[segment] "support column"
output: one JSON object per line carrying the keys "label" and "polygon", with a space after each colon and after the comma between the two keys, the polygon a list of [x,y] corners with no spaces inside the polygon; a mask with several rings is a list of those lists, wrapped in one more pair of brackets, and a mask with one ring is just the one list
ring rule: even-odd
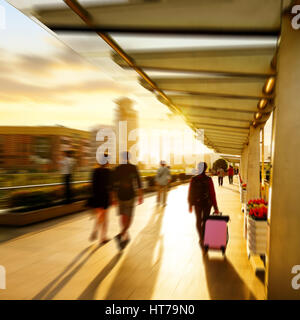
{"label": "support column", "polygon": [[241,157],[240,166],[241,176],[243,183],[247,183],[247,176],[248,158],[248,146],[245,146],[242,153]]}
{"label": "support column", "polygon": [[244,156],[244,149],[243,149],[240,159],[239,167],[239,171],[241,178],[242,180],[243,178],[243,172]]}
{"label": "support column", "polygon": [[247,201],[251,199],[255,199],[259,198],[260,194],[260,127],[255,128],[251,125],[250,130],[248,150],[247,173]]}
{"label": "support column", "polygon": [[272,157],[272,167],[271,186],[272,190],[269,201],[269,219],[270,227],[269,250],[267,256],[267,271],[266,280],[267,298],[272,299],[300,299],[300,196],[300,174],[299,170],[300,156],[300,92],[299,88],[300,74],[300,30],[294,30],[291,26],[291,17],[285,15],[282,20],[281,41],[278,53],[275,110],[274,147]]}

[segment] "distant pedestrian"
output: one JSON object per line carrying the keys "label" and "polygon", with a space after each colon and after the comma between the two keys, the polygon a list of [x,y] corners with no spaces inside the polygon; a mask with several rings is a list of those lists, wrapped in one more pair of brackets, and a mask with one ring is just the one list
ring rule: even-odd
{"label": "distant pedestrian", "polygon": [[63,176],[63,180],[65,185],[65,202],[68,204],[72,202],[72,193],[71,186],[72,178],[75,167],[75,160],[73,157],[73,152],[70,150],[64,152],[65,156],[61,162],[60,161],[61,167],[61,172]]}
{"label": "distant pedestrian", "polygon": [[224,169],[223,168],[219,168],[217,171],[218,178],[218,182],[219,186],[222,186],[223,184],[223,180],[225,173]]}
{"label": "distant pedestrian", "polygon": [[228,170],[228,174],[229,184],[233,184],[233,182],[234,170],[232,166],[230,166]]}
{"label": "distant pedestrian", "polygon": [[100,244],[103,245],[109,241],[106,236],[107,232],[107,216],[109,207],[112,203],[112,173],[108,166],[108,156],[103,156],[99,165],[93,172],[92,177],[92,196],[89,205],[94,208],[95,218],[95,222],[93,230],[91,234],[90,239],[92,241],[96,240],[99,232],[100,232]]}
{"label": "distant pedestrian", "polygon": [[171,180],[171,176],[169,168],[167,167],[165,162],[161,160],[160,165],[160,167],[157,172],[155,179],[157,186],[157,205],[163,204],[161,205],[165,206],[166,204],[168,188],[168,184],[169,184]]}
{"label": "distant pedestrian", "polygon": [[213,205],[215,213],[219,213],[219,210],[217,204],[214,186],[212,178],[207,176],[205,172],[207,168],[207,164],[204,162],[200,162],[198,165],[198,175],[194,176],[191,180],[188,194],[189,212],[192,213],[194,206],[196,217],[196,225],[199,237],[199,243],[202,249],[203,247],[205,225],[206,221],[210,214],[211,208]]}
{"label": "distant pedestrian", "polygon": [[143,193],[140,175],[136,166],[129,163],[130,157],[129,152],[124,152],[122,156],[124,164],[120,164],[114,171],[114,183],[115,197],[117,198],[119,207],[119,213],[121,220],[122,229],[120,233],[116,236],[120,249],[124,249],[130,240],[128,234],[128,230],[132,222],[133,215],[134,211],[136,192],[135,191],[135,186],[137,186],[138,192],[138,204],[143,204]]}

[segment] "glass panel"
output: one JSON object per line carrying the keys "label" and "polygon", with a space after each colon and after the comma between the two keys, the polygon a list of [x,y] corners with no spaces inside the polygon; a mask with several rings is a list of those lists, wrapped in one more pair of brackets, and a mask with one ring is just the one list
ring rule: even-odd
{"label": "glass panel", "polygon": [[124,49],[137,51],[138,50],[153,50],[192,49],[225,48],[231,47],[235,48],[240,47],[275,47],[277,38],[273,37],[264,38],[262,37],[224,37],[226,36],[220,37],[205,36],[189,35],[180,36],[172,35],[168,36],[156,35],[135,35],[115,33],[111,33],[111,35],[116,42]]}

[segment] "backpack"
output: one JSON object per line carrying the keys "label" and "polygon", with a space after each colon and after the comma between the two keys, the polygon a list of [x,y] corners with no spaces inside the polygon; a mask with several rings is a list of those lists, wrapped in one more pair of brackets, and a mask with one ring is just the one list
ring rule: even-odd
{"label": "backpack", "polygon": [[205,175],[203,176],[201,176],[201,178],[197,176],[193,178],[193,193],[194,203],[202,203],[200,204],[208,203],[210,200],[209,184],[209,180],[210,178]]}

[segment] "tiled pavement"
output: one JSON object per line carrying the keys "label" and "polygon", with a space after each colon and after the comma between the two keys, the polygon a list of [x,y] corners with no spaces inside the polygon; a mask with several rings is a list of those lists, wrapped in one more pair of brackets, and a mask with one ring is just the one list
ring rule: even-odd
{"label": "tiled pavement", "polygon": [[[228,185],[227,179],[223,187],[218,187],[215,180],[215,185],[219,207],[222,212],[230,215],[229,231],[230,237],[225,260],[219,252],[210,252],[208,258],[203,258],[198,245],[194,214],[189,214],[186,200],[188,185],[183,185],[169,191],[167,208],[157,208],[154,195],[145,198],[144,204],[136,207],[134,222],[131,229],[131,242],[121,254],[114,240],[102,247],[88,241],[93,222],[90,218],[90,213],[86,212],[27,228],[25,235],[18,235],[21,231],[10,230],[15,238],[0,243],[0,264],[6,268],[7,278],[7,290],[0,290],[0,299],[264,299],[264,285],[255,275],[247,258],[245,241],[243,237],[243,218],[240,205],[238,187],[234,185]],[[109,212],[109,235],[112,239],[119,232],[119,223],[115,208]]]}

